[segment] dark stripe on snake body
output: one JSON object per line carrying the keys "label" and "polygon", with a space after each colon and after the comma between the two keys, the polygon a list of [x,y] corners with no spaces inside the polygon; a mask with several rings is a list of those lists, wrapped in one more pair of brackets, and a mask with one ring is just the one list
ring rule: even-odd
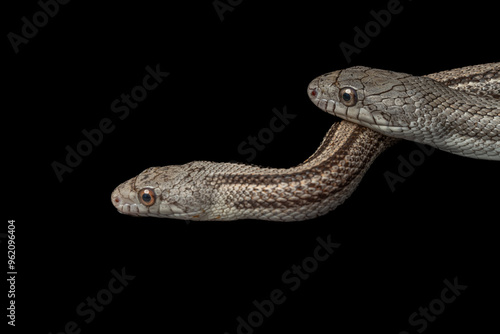
{"label": "dark stripe on snake body", "polygon": [[[357,178],[366,171],[365,166],[377,156],[380,148],[389,146],[386,136],[379,135],[377,140],[372,140],[364,143],[360,142],[361,134],[365,132],[372,132],[368,128],[355,127],[340,146],[334,147],[335,143],[333,139],[339,125],[337,125],[330,130],[322,144],[314,154],[302,164],[298,166],[302,167],[300,171],[283,173],[279,175],[253,174],[241,174],[225,175],[219,184],[219,190],[225,186],[233,188],[237,185],[244,185],[244,189],[252,189],[253,196],[232,202],[237,209],[247,209],[268,208],[275,209],[290,208],[318,203],[338,194],[343,191]],[[367,154],[354,157],[348,154],[354,145],[364,148]],[[266,191],[264,190],[273,185],[281,185],[280,192]],[[321,157],[325,150],[335,148],[335,154],[328,154],[328,156]],[[327,177],[331,173],[336,173],[343,177]],[[314,175],[326,175],[324,177],[314,179]],[[319,158],[322,161],[314,161]]]}

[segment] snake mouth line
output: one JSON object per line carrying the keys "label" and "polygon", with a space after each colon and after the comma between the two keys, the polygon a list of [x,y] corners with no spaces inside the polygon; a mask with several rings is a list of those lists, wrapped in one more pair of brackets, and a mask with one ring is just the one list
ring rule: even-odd
{"label": "snake mouth line", "polygon": [[141,216],[141,214],[137,205],[133,203],[126,203],[122,198],[118,197],[115,197],[111,199],[115,207],[120,213],[133,216]]}
{"label": "snake mouth line", "polygon": [[130,208],[130,206],[124,206],[118,209],[119,213],[136,217],[142,216],[139,213],[135,212],[133,212]]}
{"label": "snake mouth line", "polygon": [[347,108],[345,111],[341,110],[340,111],[336,110],[336,103],[333,99],[316,98],[315,103],[320,109],[335,116],[358,124],[372,129],[373,130],[378,131],[386,135],[390,133],[397,136],[397,134],[410,129],[410,127],[398,125],[389,125],[388,121],[381,122],[379,118],[378,121],[371,113],[363,109],[359,109]]}
{"label": "snake mouth line", "polygon": [[125,204],[121,204],[116,206],[117,209],[119,213],[136,217],[161,217],[161,215],[156,213],[149,212],[140,212],[139,210],[139,206],[134,203],[130,204],[126,203]]}

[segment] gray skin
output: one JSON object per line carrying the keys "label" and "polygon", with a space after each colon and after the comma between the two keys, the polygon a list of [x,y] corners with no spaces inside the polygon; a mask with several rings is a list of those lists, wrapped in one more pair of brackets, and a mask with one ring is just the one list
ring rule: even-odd
{"label": "gray skin", "polygon": [[[351,195],[376,157],[398,140],[378,133],[387,130],[394,137],[411,138],[458,154],[479,158],[500,160],[498,101],[500,90],[498,80],[499,64],[485,64],[432,74],[427,77],[415,77],[405,74],[359,67],[330,73],[315,79],[309,86],[308,91],[312,101],[322,109],[335,115],[351,120],[333,124],[316,152],[303,163],[289,169],[269,168],[243,164],[196,161],[181,165],[148,168],[138,175],[116,187],[111,196],[112,203],[121,213],[134,216],[147,216],[191,220],[222,220],[255,219],[277,221],[301,221],[323,215],[334,209]],[[345,101],[343,88],[356,99]]]}
{"label": "gray skin", "polygon": [[291,168],[268,168],[245,164],[196,161],[181,165],[148,168],[137,176],[119,185],[112,193],[111,199],[118,211],[127,215],[160,217],[190,220],[224,220],[253,219],[279,221],[298,221],[310,219],[323,215],[334,209],[350,196],[375,158],[396,140],[350,122],[334,123],[316,152],[303,163]]}
{"label": "gray skin", "polygon": [[[201,203],[210,203],[211,192],[211,188],[205,184],[205,178],[200,176],[200,172],[204,170],[203,163],[206,162],[196,161],[182,165],[173,165],[161,167],[152,167],[145,170],[140,174],[135,177],[120,184],[113,192],[111,197],[113,205],[117,208],[119,212],[129,215],[136,216],[167,217],[178,219],[205,220],[210,214]],[[154,203],[151,205],[146,205],[141,201],[139,192],[144,189],[150,189],[154,194]]]}
{"label": "gray skin", "polygon": [[478,84],[483,91],[491,90],[490,96],[481,96],[464,91],[457,87],[452,89],[430,77],[414,76],[407,74],[358,66],[329,73],[314,79],[308,87],[309,96],[316,105],[326,112],[392,137],[405,139],[429,145],[451,153],[478,159],[500,160],[500,101],[492,95],[499,90],[499,81],[500,63],[484,65],[483,73],[476,73]]}

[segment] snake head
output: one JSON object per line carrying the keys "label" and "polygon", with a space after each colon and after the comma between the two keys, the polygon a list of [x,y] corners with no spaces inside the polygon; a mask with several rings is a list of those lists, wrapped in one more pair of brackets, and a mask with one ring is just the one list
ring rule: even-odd
{"label": "snake head", "polygon": [[210,204],[208,198],[207,194],[202,190],[207,188],[202,186],[203,179],[199,177],[200,168],[198,162],[193,162],[183,165],[173,165],[162,167],[152,167],[145,170],[137,176],[122,183],[112,192],[111,201],[120,213],[135,216],[166,217],[167,218],[197,220],[203,219],[206,211]]}
{"label": "snake head", "polygon": [[314,79],[308,86],[308,94],[311,100],[321,109],[329,113],[344,119],[370,128],[387,135],[396,136],[400,132],[412,125],[414,119],[412,114],[415,109],[414,102],[408,94],[408,84],[405,79],[410,78],[416,78],[407,74],[358,66],[325,74]]}

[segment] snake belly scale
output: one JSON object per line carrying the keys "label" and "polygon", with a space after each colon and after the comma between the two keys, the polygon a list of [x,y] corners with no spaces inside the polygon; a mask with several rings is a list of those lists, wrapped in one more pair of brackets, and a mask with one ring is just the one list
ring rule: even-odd
{"label": "snake belly scale", "polygon": [[458,155],[479,159],[500,160],[500,63],[492,63],[440,72],[423,77],[363,67],[355,67],[326,74],[313,80],[308,88],[309,97],[319,108],[347,120],[333,124],[315,153],[300,165],[290,168],[267,168],[244,164],[196,161],[181,165],[148,168],[135,177],[119,185],[111,195],[112,204],[122,213],[135,216],[147,216],[191,220],[223,220],[254,219],[276,221],[297,221],[310,219],[326,214],[344,202],[353,192],[376,157],[401,138],[424,143]]}

